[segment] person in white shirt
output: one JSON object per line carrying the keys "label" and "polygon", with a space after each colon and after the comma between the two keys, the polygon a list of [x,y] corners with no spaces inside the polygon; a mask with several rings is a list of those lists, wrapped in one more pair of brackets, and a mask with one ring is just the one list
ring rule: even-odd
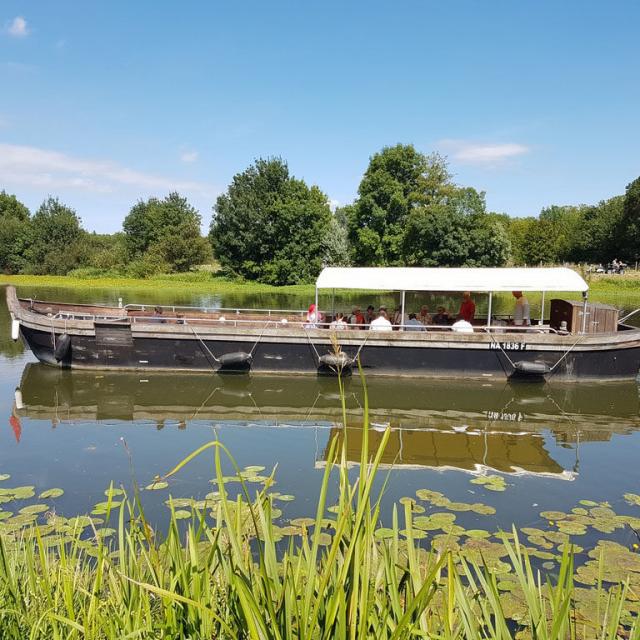
{"label": "person in white shirt", "polygon": [[348,325],[344,318],[344,313],[338,312],[334,320],[330,324],[330,329],[335,330],[344,330],[348,329]]}
{"label": "person in white shirt", "polygon": [[393,330],[391,322],[388,320],[386,311],[380,309],[379,313],[377,318],[371,321],[370,326],[370,330],[375,331],[391,331]]}
{"label": "person in white shirt", "polygon": [[467,333],[473,333],[473,325],[469,322],[463,319],[459,319],[450,327],[454,332]]}
{"label": "person in white shirt", "polygon": [[530,326],[530,308],[528,300],[523,295],[521,291],[513,291],[512,293],[516,300],[513,315],[513,324],[516,326]]}

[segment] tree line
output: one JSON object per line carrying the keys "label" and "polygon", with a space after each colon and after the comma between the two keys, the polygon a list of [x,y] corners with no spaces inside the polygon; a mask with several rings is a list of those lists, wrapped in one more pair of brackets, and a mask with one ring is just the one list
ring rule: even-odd
{"label": "tree line", "polygon": [[640,177],[627,186],[625,193],[593,205],[548,206],[537,216],[518,218],[487,210],[484,192],[454,183],[445,159],[437,154],[421,154],[411,145],[388,146],[372,156],[353,203],[332,211],[328,197],[319,188],[291,175],[287,163],[280,158],[259,159],[233,178],[226,192],[216,198],[208,238],[201,237],[201,214],[179,193],[135,203],[124,219],[121,232],[113,234],[92,234],[83,229],[77,212],[51,196],[32,214],[15,196],[0,191],[0,270],[8,273],[147,276],[163,273],[186,271],[215,259],[227,275],[278,285],[312,281],[324,265],[349,266],[473,266],[532,265],[567,262],[606,263],[615,257],[633,263],[640,257]]}

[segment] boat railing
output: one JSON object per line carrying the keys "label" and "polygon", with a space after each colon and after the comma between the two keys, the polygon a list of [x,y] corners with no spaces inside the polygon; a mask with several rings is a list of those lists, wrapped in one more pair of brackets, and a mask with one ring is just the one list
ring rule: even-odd
{"label": "boat railing", "polygon": [[[226,309],[216,308],[209,312],[219,314],[224,311],[233,311],[230,317],[220,315],[216,317],[190,316],[182,314],[171,316],[162,314],[156,315],[122,315],[79,313],[75,311],[61,311],[48,317],[52,320],[80,320],[97,322],[120,322],[127,321],[133,324],[162,324],[222,326],[242,327],[277,328],[297,328],[347,331],[354,330],[368,330],[367,325],[349,325],[343,329],[332,327],[330,323],[309,323],[304,316],[306,312],[294,310]],[[510,333],[560,333],[548,324],[537,324],[526,326],[501,325],[473,325],[473,333],[484,332],[493,334]],[[405,333],[458,332],[452,325],[425,325],[421,328],[415,325],[397,324],[392,326],[392,331],[401,331]],[[257,314],[266,313],[267,318],[242,318],[239,312],[243,312]],[[300,319],[280,317],[285,314],[298,315]],[[147,311],[143,304],[140,311]]]}
{"label": "boat railing", "polygon": [[162,305],[130,303],[122,307],[126,312],[136,311],[143,312],[152,311],[157,308],[175,313],[182,311],[196,311],[202,313],[230,313],[235,315],[239,315],[248,313],[257,314],[266,314],[269,318],[273,315],[281,315],[285,314],[294,315],[305,316],[308,311],[297,309],[276,309],[264,308],[214,307],[200,306],[178,305]]}

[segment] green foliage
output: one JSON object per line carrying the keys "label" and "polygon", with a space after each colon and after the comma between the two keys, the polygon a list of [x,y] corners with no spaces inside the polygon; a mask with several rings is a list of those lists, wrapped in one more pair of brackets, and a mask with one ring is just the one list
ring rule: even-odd
{"label": "green foliage", "polygon": [[146,201],[140,201],[133,206],[123,223],[123,229],[125,236],[125,244],[131,263],[127,270],[134,275],[158,273],[163,270],[175,272],[184,272],[197,265],[202,264],[210,258],[210,252],[207,241],[200,235],[201,216],[184,198],[174,191],[162,200],[151,198]]}
{"label": "green foliage", "polygon": [[28,242],[30,213],[27,207],[17,200],[14,195],[9,195],[4,191],[0,191],[0,271],[7,273],[18,273],[24,266],[24,253]]}
{"label": "green foliage", "polygon": [[372,157],[359,187],[359,198],[348,212],[348,229],[355,263],[362,265],[387,265],[402,264],[403,252],[405,224],[410,213],[417,207],[439,205],[454,192],[445,160],[436,154],[428,156],[420,153],[411,145],[398,144],[393,147],[386,147]]}
{"label": "green foliage", "polygon": [[327,266],[339,266],[346,267],[351,265],[351,258],[347,227],[346,226],[346,218],[343,211],[337,211],[332,217],[323,242],[324,253],[323,254],[323,264]]}
{"label": "green foliage", "polygon": [[258,160],[243,172],[235,175],[226,193],[217,198],[209,236],[216,256],[223,268],[244,278],[277,285],[283,285],[312,280],[319,272],[322,266],[323,248],[331,223],[331,214],[326,195],[315,186],[308,187],[304,181],[291,177],[287,165],[280,157]]}
{"label": "green foliage", "polygon": [[80,220],[75,211],[60,202],[57,198],[49,197],[42,204],[31,219],[26,249],[24,255],[26,263],[25,271],[36,274],[55,274],[64,275],[81,264],[86,255],[86,247],[83,240],[86,233],[81,229]]}
{"label": "green foliage", "polygon": [[627,186],[624,198],[622,215],[618,229],[618,238],[620,242],[619,246],[622,250],[622,254],[625,259],[632,261],[636,261],[640,256],[640,177],[638,177]]}
{"label": "green foliage", "polygon": [[505,263],[509,256],[510,242],[500,217],[487,213],[483,193],[479,193],[472,188],[458,188],[441,203],[419,207],[410,213],[407,220],[403,238],[402,255],[406,264],[414,266],[499,266]]}

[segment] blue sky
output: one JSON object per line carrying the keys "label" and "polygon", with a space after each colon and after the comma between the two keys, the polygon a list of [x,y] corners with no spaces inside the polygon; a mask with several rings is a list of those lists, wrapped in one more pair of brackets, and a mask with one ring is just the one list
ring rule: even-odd
{"label": "blue sky", "polygon": [[201,210],[206,228],[216,195],[225,190],[231,178],[258,157],[278,155],[286,159],[293,174],[321,187],[332,201],[344,204],[353,200],[370,155],[386,145],[402,142],[447,155],[456,181],[486,191],[490,209],[516,215],[536,215],[544,205],[590,203],[624,192],[625,185],[640,174],[640,1],[526,2],[343,1],[144,2],[1,1],[0,6],[0,185],[34,209],[50,193],[76,209],[88,230],[116,231],[135,200],[179,189]]}

